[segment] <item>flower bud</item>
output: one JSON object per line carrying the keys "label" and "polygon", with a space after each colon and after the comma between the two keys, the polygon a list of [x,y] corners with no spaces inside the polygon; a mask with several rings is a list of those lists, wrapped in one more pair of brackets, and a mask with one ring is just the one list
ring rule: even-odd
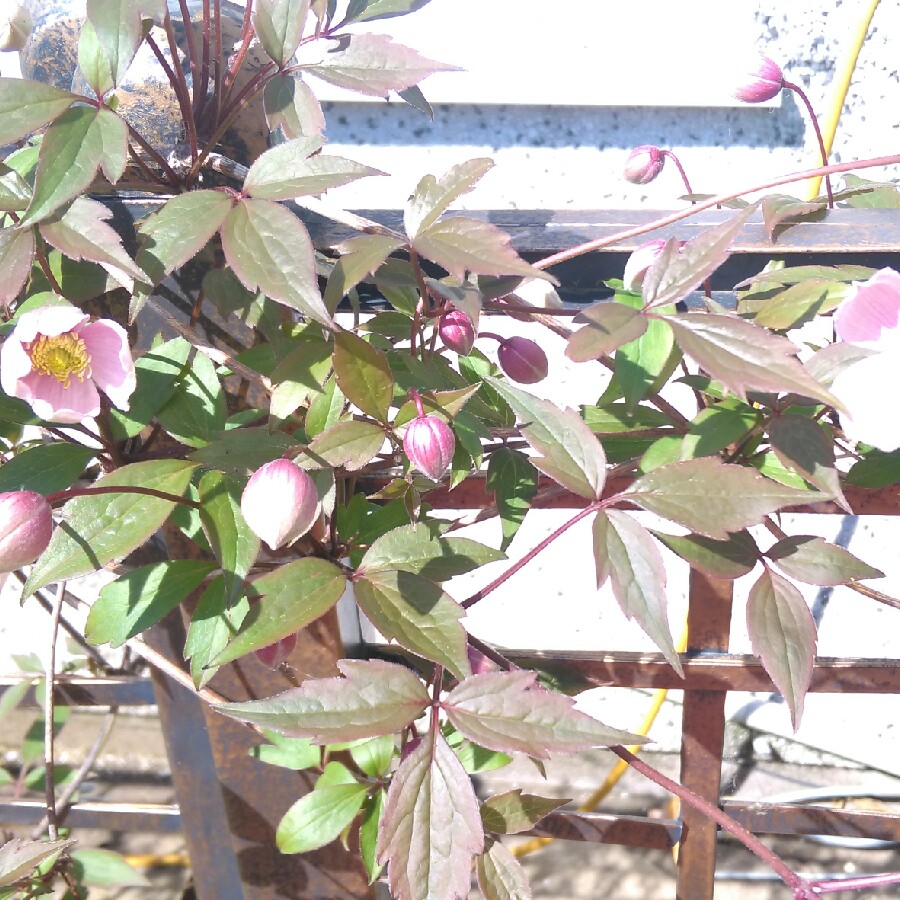
{"label": "flower bud", "polygon": [[438,481],[450,466],[455,448],[455,438],[451,429],[442,419],[432,415],[420,416],[411,421],[406,431],[403,441],[404,449],[412,465],[434,481]]}
{"label": "flower bud", "polygon": [[468,355],[472,348],[476,335],[472,320],[463,310],[454,309],[441,316],[439,324],[439,333],[444,346],[460,355]]}
{"label": "flower bud", "polygon": [[0,51],[18,51],[23,49],[32,31],[32,19],[28,10],[19,3],[13,3],[7,11],[0,11]]}
{"label": "flower bud", "polygon": [[271,669],[277,669],[288,657],[292,653],[296,646],[298,639],[297,633],[293,633],[282,639],[262,648],[258,649],[254,652],[258,660]]}
{"label": "flower bud", "polygon": [[662,150],[652,145],[641,145],[634,148],[629,155],[623,174],[626,180],[632,183],[642,185],[651,182],[659,175],[663,168],[665,160],[665,156]]}
{"label": "flower bud", "polygon": [[319,504],[315,485],[311,477],[294,462],[284,459],[278,459],[261,466],[249,479],[241,498],[241,510],[252,531],[274,551],[292,542],[309,531],[319,514]]}
{"label": "flower bud", "polygon": [[503,341],[498,348],[498,361],[505,374],[513,381],[525,384],[531,384],[543,380],[548,374],[549,365],[546,355],[540,346],[532,340],[517,336],[513,336]]}
{"label": "flower bud", "polygon": [[745,80],[737,88],[734,93],[736,99],[749,103],[760,103],[772,99],[779,94],[783,86],[783,74],[781,68],[768,57],[760,56],[756,62],[746,74]]}
{"label": "flower bud", "polygon": [[30,491],[0,492],[0,573],[10,572],[35,561],[45,550],[50,540],[52,531],[52,516],[50,507],[43,495]]}

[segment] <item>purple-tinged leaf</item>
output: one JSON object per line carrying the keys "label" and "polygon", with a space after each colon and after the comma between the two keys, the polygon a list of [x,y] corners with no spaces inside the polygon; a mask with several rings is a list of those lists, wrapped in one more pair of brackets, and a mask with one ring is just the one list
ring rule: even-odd
{"label": "purple-tinged leaf", "polygon": [[884,577],[884,573],[868,565],[846,549],[814,536],[800,535],[788,537],[776,543],[764,555],[788,576],[801,582],[823,587],[851,584],[864,579]]}
{"label": "purple-tinged leaf", "polygon": [[269,129],[274,132],[279,126],[288,140],[321,134],[325,126],[325,119],[319,102],[310,88],[298,76],[282,74],[276,76],[266,83],[263,96],[264,110]]}
{"label": "purple-tinged leaf", "polygon": [[794,224],[798,222],[824,212],[826,205],[826,200],[803,201],[793,197],[778,194],[766,197],[762,201],[762,208],[764,227],[770,240],[775,242],[775,233],[780,226]]}
{"label": "purple-tinged leaf", "polygon": [[445,666],[459,678],[464,678],[471,671],[467,653],[466,633],[459,621],[465,612],[440,586],[415,573],[393,570],[378,570],[367,574],[355,582],[356,599],[360,607],[380,632],[389,640],[395,640],[412,652]]}
{"label": "purple-tinged leaf", "polygon": [[830,433],[821,424],[805,416],[787,413],[777,417],[770,423],[768,431],[772,449],[784,466],[797,472],[813,485],[832,497],[848,514],[853,513],[843,494],[838,473],[835,468],[834,447]]}
{"label": "purple-tinged leaf", "polygon": [[375,737],[400,731],[418,718],[430,703],[428,692],[417,676],[404,666],[377,660],[339,660],[336,665],[344,677],[306,680],[300,686],[262,700],[223,704],[213,707],[216,711],[240,721],[249,722],[288,737],[309,739],[317,745]]}
{"label": "purple-tinged leaf", "polygon": [[648,319],[636,310],[622,304],[611,302],[605,302],[594,305],[580,314],[575,321],[588,320],[586,324],[573,334],[569,341],[565,352],[567,357],[575,362],[585,362],[607,355],[623,345],[637,339],[648,329]]}
{"label": "purple-tinged leaf", "polygon": [[495,378],[485,377],[485,381],[510,405],[520,425],[522,435],[532,448],[543,455],[529,459],[537,468],[574,493],[591,500],[600,498],[606,478],[606,459],[602,446],[593,433],[575,411],[568,408],[561,409],[548,401],[536,397]]}
{"label": "purple-tinged leaf", "polygon": [[0,305],[7,307],[15,299],[26,282],[31,271],[35,253],[35,242],[33,229],[0,228],[0,270],[3,274],[0,284]]}
{"label": "purple-tinged leaf", "polygon": [[95,38],[107,62],[114,85],[120,83],[134,57],[142,37],[142,23],[140,14],[150,5],[137,0],[87,0],[87,19],[93,27]]}
{"label": "purple-tinged leaf", "polygon": [[644,743],[646,739],[607,726],[575,708],[573,699],[541,687],[537,682],[537,673],[518,669],[512,672],[491,672],[471,676],[462,681],[447,696],[441,704],[453,726],[470,740],[486,748],[506,753],[520,752],[539,759],[547,759],[554,753],[575,752],[593,747]]}
{"label": "purple-tinged leaf", "polygon": [[775,482],[748,468],[721,462],[717,457],[703,457],[661,466],[641,476],[621,496],[645,509],[708,537],[725,540],[729,534],[760,523],[765,516],[786,506],[811,504],[827,499],[826,495],[813,491],[798,490]]}
{"label": "purple-tinged leaf", "polygon": [[289,200],[300,196],[319,194],[366,176],[386,174],[379,170],[336,156],[328,156],[317,152],[324,142],[319,134],[286,142],[275,146],[266,151],[252,164],[244,183],[244,192],[254,198],[273,200]]}
{"label": "purple-tinged leaf", "polygon": [[475,158],[454,166],[439,179],[432,175],[426,175],[419,182],[413,195],[409,198],[404,214],[404,224],[407,235],[413,239],[436,222],[453,201],[472,190],[477,183],[494,165],[493,159],[485,158]]}
{"label": "purple-tinged leaf", "polygon": [[839,402],[811,377],[796,357],[797,349],[788,339],[734,316],[706,313],[688,313],[664,317],[674,330],[676,340],[686,354],[690,356],[713,378],[719,381],[745,401],[747,391],[792,392],[821,401],[832,406],[839,406]]}
{"label": "purple-tinged leaf", "polygon": [[346,398],[364,412],[381,421],[386,421],[388,409],[393,396],[394,380],[386,354],[351,331],[339,330],[334,337],[335,345],[333,363],[337,383]]}
{"label": "purple-tinged leaf", "polygon": [[231,268],[248,290],[261,290],[273,300],[292,308],[330,329],[334,328],[334,323],[323,302],[319,290],[313,247],[306,228],[296,216],[283,206],[270,200],[245,199],[233,207],[226,217],[221,230],[223,252]]}
{"label": "purple-tinged leaf", "polygon": [[653,641],[679,675],[683,677],[683,670],[675,648],[667,617],[666,572],[660,551],[647,530],[626,513],[613,509],[598,511],[593,524],[593,543],[599,588],[609,578],[615,598],[626,617],[634,620]]}
{"label": "purple-tinged leaf", "polygon": [[656,538],[693,568],[713,577],[732,580],[748,574],[755,566],[758,559],[759,551],[751,535],[745,531],[738,531],[723,540],[718,540],[695,534],[680,536],[672,535],[652,529],[648,529]]}
{"label": "purple-tinged leaf", "polygon": [[516,450],[506,447],[500,447],[489,457],[485,485],[487,490],[493,492],[501,522],[502,533],[501,550],[507,549],[525,518],[538,487],[538,474],[528,457]]}
{"label": "purple-tinged leaf", "polygon": [[337,603],[346,588],[346,577],[340,569],[326,560],[313,557],[302,557],[256,579],[247,586],[247,596],[255,600],[239,629],[227,646],[209,664],[219,666],[294,634],[320,617]]}
{"label": "purple-tinged leaf", "polygon": [[747,625],[753,651],[760,659],[764,667],[791,710],[792,725],[796,731],[802,715],[804,699],[812,678],[817,642],[816,625],[804,598],[796,587],[781,576],[766,569],[750,591],[747,608]]}
{"label": "purple-tinged leaf", "polygon": [[302,37],[310,5],[309,0],[257,0],[253,12],[253,23],[259,40],[268,56],[281,68],[292,60]]}
{"label": "purple-tinged leaf", "polygon": [[290,807],[279,823],[275,837],[276,846],[284,854],[306,853],[324,846],[339,837],[355,818],[367,796],[367,785],[355,783],[324,784],[318,783],[313,791],[303,796]]}
{"label": "purple-tinged leaf", "polygon": [[311,441],[305,452],[315,466],[342,467],[349,471],[354,471],[360,469],[375,457],[385,443],[385,431],[374,423],[355,420],[336,423],[326,428]]}
{"label": "purple-tinged leaf", "polygon": [[75,95],[52,86],[27,79],[0,77],[0,146],[11,144],[52,121],[66,111],[77,98]]}
{"label": "purple-tinged leaf", "polygon": [[343,35],[331,44],[331,48],[314,59],[307,59],[303,55],[308,48],[301,48],[301,64],[304,71],[334,85],[369,96],[386,97],[389,91],[400,91],[417,84],[429,75],[441,71],[458,71],[458,67],[427,59],[414,50],[394,42],[387,35],[363,34]]}
{"label": "purple-tinged leaf", "polygon": [[467,271],[478,275],[518,275],[534,278],[541,278],[555,282],[553,276],[535,268],[520,257],[511,245],[511,238],[508,234],[489,222],[459,216],[443,219],[418,234],[412,242],[413,249],[422,256],[439,264],[456,278],[463,280]]}
{"label": "purple-tinged leaf", "polygon": [[17,838],[10,838],[0,848],[0,886],[6,887],[30,875],[37,866],[53,857],[68,847],[76,843],[75,839],[55,841],[28,841]]}
{"label": "purple-tinged leaf", "polygon": [[362,280],[376,271],[390,255],[404,243],[400,240],[383,235],[363,235],[347,240],[336,248],[342,254],[329,277],[325,293],[325,304],[332,314],[344,296]]}
{"label": "purple-tinged leaf", "polygon": [[728,258],[730,245],[757,206],[751,205],[725,222],[707,230],[684,244],[681,248],[662,255],[649,269],[642,285],[644,303],[646,310],[674,304],[683,299],[705,281]]}
{"label": "purple-tinged leaf", "polygon": [[469,895],[472,858],[483,850],[484,840],[476,796],[468,776],[440,733],[430,730],[403,761],[392,778],[386,801],[376,852],[377,861],[388,866],[388,878],[392,896],[400,900],[423,900],[428,897],[443,900],[462,900]]}
{"label": "purple-tinged leaf", "polygon": [[77,197],[61,216],[42,222],[39,227],[42,236],[47,242],[70,258],[78,260],[85,259],[99,264],[117,281],[128,290],[133,290],[135,280],[146,281],[147,276],[131,258],[123,246],[121,236],[107,222],[112,213],[105,205],[85,197]]}
{"label": "purple-tinged leaf", "polygon": [[431,0],[350,0],[347,11],[345,22],[360,22],[371,21],[405,15],[423,7]]}
{"label": "purple-tinged leaf", "polygon": [[525,869],[509,849],[497,841],[491,841],[484,852],[476,858],[476,875],[479,888],[486,900],[532,900],[532,889]]}
{"label": "purple-tinged leaf", "polygon": [[529,830],[548,814],[570,802],[569,798],[564,799],[548,798],[525,793],[519,788],[488,797],[481,805],[481,818],[485,830],[503,834],[514,834]]}

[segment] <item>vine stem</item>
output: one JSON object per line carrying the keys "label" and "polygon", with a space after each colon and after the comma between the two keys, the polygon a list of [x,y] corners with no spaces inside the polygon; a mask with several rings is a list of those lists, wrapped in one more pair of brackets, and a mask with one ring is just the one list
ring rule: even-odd
{"label": "vine stem", "polygon": [[67,582],[61,581],[58,585],[52,608],[50,636],[45,681],[44,726],[44,750],[45,768],[44,772],[47,828],[49,838],[52,842],[58,839],[58,826],[54,779],[55,757],[55,735],[54,728],[56,645],[62,606]]}
{"label": "vine stem", "polygon": [[579,521],[601,508],[600,501],[594,501],[560,526],[542,540],[493,581],[460,603],[463,608],[468,608],[481,600],[503,584],[554,541]]}
{"label": "vine stem", "polygon": [[201,504],[197,501],[177,495],[154,489],[137,486],[97,486],[82,488],[73,488],[48,494],[45,499],[51,504],[65,501],[74,497],[107,494],[129,493],[146,495],[173,502],[199,509]]}
{"label": "vine stem", "polygon": [[535,268],[543,270],[559,263],[675,223],[702,211],[716,207],[747,194],[826,175],[863,169],[900,164],[900,154],[892,155],[823,166],[779,177],[764,183],[715,196],[645,224],[626,229],[610,236],[596,239],[550,255],[532,264]]}
{"label": "vine stem", "polygon": [[[822,134],[816,114],[808,97],[800,86],[784,79],[781,86],[792,91],[798,95],[804,104],[810,117],[820,150],[823,166],[828,166],[828,156]],[[834,208],[834,200],[830,176],[831,175],[825,174],[825,182],[829,208]]]}
{"label": "vine stem", "polygon": [[816,895],[854,890],[862,890],[868,888],[900,883],[900,872],[891,872],[859,877],[826,881],[812,881],[813,889]]}
{"label": "vine stem", "polygon": [[689,195],[694,194],[689,180],[685,171],[677,155],[670,150],[667,149],[662,151],[663,156],[670,158],[677,169],[680,175],[686,190]]}

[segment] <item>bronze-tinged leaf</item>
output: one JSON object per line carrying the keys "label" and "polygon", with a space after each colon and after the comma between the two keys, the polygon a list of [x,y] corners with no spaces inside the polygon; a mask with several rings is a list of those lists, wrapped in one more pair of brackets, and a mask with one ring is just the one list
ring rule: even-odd
{"label": "bronze-tinged leaf", "polygon": [[548,814],[570,802],[570,798],[561,799],[551,798],[525,793],[519,788],[488,797],[481,805],[481,817],[485,829],[496,833],[507,834],[514,834],[529,830]]}
{"label": "bronze-tinged leaf", "polygon": [[240,721],[249,722],[291,738],[307,738],[318,744],[334,743],[375,737],[400,731],[420,716],[431,701],[427,691],[417,676],[405,666],[378,660],[339,660],[336,665],[344,677],[308,680],[299,686],[266,699],[213,706],[216,711]]}
{"label": "bronze-tinged leaf", "polygon": [[387,355],[382,351],[352,332],[341,330],[335,333],[335,345],[333,363],[338,386],[348,400],[365,413],[381,421],[385,421],[393,394],[394,381]]}
{"label": "bronze-tinged leaf", "polygon": [[476,875],[479,887],[486,900],[531,900],[532,896],[531,886],[525,869],[511,851],[498,841],[492,841],[484,852],[476,859]]}
{"label": "bronze-tinged leaf", "polygon": [[342,254],[328,278],[324,299],[327,308],[333,313],[342,299],[361,281],[378,270],[389,256],[402,245],[402,241],[388,236],[372,234],[359,236],[348,240],[335,248]]}
{"label": "bronze-tinged leaf", "polygon": [[576,321],[587,320],[586,324],[573,334],[569,341],[565,352],[567,357],[575,362],[586,362],[608,354],[625,344],[637,339],[647,330],[648,320],[636,310],[622,304],[611,302],[596,304],[578,315]]}
{"label": "bronze-tinged leaf", "polygon": [[774,242],[778,228],[815,217],[824,212],[826,208],[826,199],[805,201],[786,195],[770,195],[762,200],[762,208],[764,224],[769,239]]}
{"label": "bronze-tinged leaf", "polygon": [[788,576],[804,583],[825,587],[849,584],[865,579],[884,577],[884,573],[868,565],[846,549],[814,536],[800,535],[784,538],[771,547],[764,555]]}
{"label": "bronze-tinged leaf", "polygon": [[453,201],[472,190],[477,183],[494,165],[494,160],[487,158],[476,158],[456,165],[438,179],[431,175],[425,175],[419,182],[413,194],[409,199],[404,214],[404,224],[408,236],[412,239],[435,222],[443,214]]}
{"label": "bronze-tinged leaf", "polygon": [[805,696],[812,678],[816,649],[817,635],[815,622],[804,598],[793,584],[781,576],[766,569],[750,591],[747,608],[747,625],[753,651],[758,657],[790,708],[792,724],[796,732],[801,718]]}
{"label": "bronze-tinged leaf", "polygon": [[[381,449],[386,439],[384,430],[374,423],[353,420],[344,422],[338,422],[316,435],[305,451],[314,467],[342,467],[350,471],[358,470],[369,462]],[[306,462],[300,461],[305,466]]]}
{"label": "bronze-tinged leaf", "polygon": [[751,535],[745,531],[740,531],[730,535],[725,540],[718,540],[695,534],[680,536],[672,535],[649,528],[650,533],[673,552],[694,568],[713,577],[733,580],[749,573],[755,566],[759,555],[759,551]]}
{"label": "bronze-tinged leaf", "polygon": [[11,227],[0,229],[0,270],[3,274],[0,284],[0,304],[6,307],[17,297],[29,276],[34,258],[35,250],[34,233],[32,229],[20,229]]}
{"label": "bronze-tinged leaf", "polygon": [[0,77],[0,145],[8,145],[24,137],[55,119],[67,110],[76,99],[76,95],[61,90],[51,85],[21,78]]}
{"label": "bronze-tinged leaf", "polygon": [[293,58],[302,37],[310,6],[310,0],[257,0],[253,12],[253,23],[259,40],[268,56],[281,68],[289,63]]}
{"label": "bronze-tinged leaf", "polygon": [[462,900],[469,895],[472,858],[483,850],[484,840],[477,800],[469,777],[441,734],[430,728],[420,742],[405,758],[392,778],[386,801],[376,852],[377,862],[388,865],[388,878],[392,896],[400,900],[422,900],[426,898],[445,900]]}
{"label": "bronze-tinged leaf", "polygon": [[265,115],[270,132],[280,128],[288,140],[302,137],[321,134],[325,126],[325,121],[321,106],[310,88],[296,75],[281,74],[276,76],[266,83],[263,99]]}

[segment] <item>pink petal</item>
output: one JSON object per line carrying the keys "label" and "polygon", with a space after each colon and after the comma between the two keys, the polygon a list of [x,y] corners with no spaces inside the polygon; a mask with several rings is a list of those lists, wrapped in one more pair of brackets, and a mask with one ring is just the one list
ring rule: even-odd
{"label": "pink petal", "polygon": [[19,382],[22,392],[19,396],[28,401],[37,415],[47,421],[69,424],[76,424],[98,415],[100,411],[100,403],[98,391],[91,380],[86,378],[83,382],[72,376],[67,388],[53,376],[40,373],[32,372]]}
{"label": "pink petal", "polygon": [[867,282],[854,284],[854,290],[834,313],[834,325],[837,335],[844,341],[874,349],[883,350],[890,346],[900,347],[900,280],[900,274],[891,269],[885,268],[875,273]]}
{"label": "pink petal", "polygon": [[78,326],[89,319],[88,315],[75,307],[67,306],[48,306],[23,314],[17,322],[11,338],[19,340],[22,344],[28,344],[40,334],[47,336],[55,336],[75,330]]}
{"label": "pink petal", "polygon": [[900,448],[900,418],[890,406],[885,405],[885,396],[892,393],[900,382],[900,355],[894,352],[878,354],[853,364],[839,374],[831,385],[831,391],[841,402],[849,412],[849,416],[842,416],[841,421],[844,431],[851,440],[868,444],[887,452]]}
{"label": "pink petal", "polygon": [[88,324],[79,330],[79,336],[84,342],[91,360],[91,378],[117,408],[125,410],[129,409],[129,399],[135,388],[136,380],[134,364],[130,351],[126,330],[116,323],[105,319]]}
{"label": "pink petal", "polygon": [[30,393],[22,394],[19,381],[32,371],[32,360],[14,333],[5,342],[0,350],[0,385],[5,393],[9,396],[29,400]]}

